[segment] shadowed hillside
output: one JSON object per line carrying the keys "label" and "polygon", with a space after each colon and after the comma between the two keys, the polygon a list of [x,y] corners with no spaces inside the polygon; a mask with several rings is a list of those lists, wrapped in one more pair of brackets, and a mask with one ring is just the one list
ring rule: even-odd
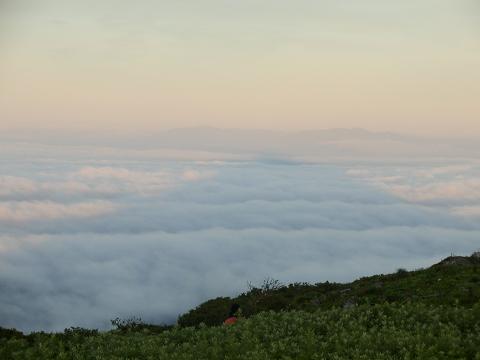
{"label": "shadowed hillside", "polygon": [[327,282],[314,284],[300,283],[284,285],[272,279],[265,280],[263,284],[257,287],[251,285],[249,291],[234,298],[222,297],[205,302],[187,313],[180,316],[177,323],[182,326],[194,326],[204,323],[208,325],[218,325],[222,323],[232,302],[236,302],[240,304],[244,313],[247,317],[263,311],[300,310],[308,311],[325,310],[335,307],[347,308],[365,304],[420,302],[426,304],[441,305],[457,305],[469,307],[480,300],[480,253],[478,252],[469,257],[451,256],[434,265],[427,269],[421,269],[410,272],[400,268],[395,274],[384,274],[361,278],[351,283],[344,284]]}

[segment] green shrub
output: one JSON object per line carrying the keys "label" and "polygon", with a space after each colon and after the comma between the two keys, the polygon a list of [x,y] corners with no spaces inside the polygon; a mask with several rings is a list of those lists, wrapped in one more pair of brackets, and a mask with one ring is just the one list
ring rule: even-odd
{"label": "green shrub", "polygon": [[0,327],[0,339],[9,339],[13,338],[20,339],[24,337],[24,334],[21,332],[14,329],[8,329]]}

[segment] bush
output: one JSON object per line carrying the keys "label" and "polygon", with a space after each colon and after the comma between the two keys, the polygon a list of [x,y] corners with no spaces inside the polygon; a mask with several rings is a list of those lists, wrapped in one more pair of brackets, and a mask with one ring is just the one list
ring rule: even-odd
{"label": "bush", "polygon": [[98,335],[98,330],[96,329],[89,329],[78,327],[71,327],[65,329],[63,334],[65,335],[63,336],[70,337],[79,336],[81,337],[94,336]]}
{"label": "bush", "polygon": [[6,340],[13,338],[19,339],[24,338],[24,334],[21,332],[14,329],[8,329],[0,327],[0,339],[8,339]]}
{"label": "bush", "polygon": [[112,326],[114,326],[116,330],[123,331],[131,331],[140,330],[145,324],[142,320],[141,318],[131,317],[133,318],[122,319],[117,317],[111,321]]}
{"label": "bush", "polygon": [[133,317],[126,319],[117,318],[111,320],[111,325],[115,327],[114,331],[121,332],[139,332],[156,334],[164,331],[169,330],[174,327],[171,325],[165,325],[163,324],[159,325],[147,324],[140,318]]}

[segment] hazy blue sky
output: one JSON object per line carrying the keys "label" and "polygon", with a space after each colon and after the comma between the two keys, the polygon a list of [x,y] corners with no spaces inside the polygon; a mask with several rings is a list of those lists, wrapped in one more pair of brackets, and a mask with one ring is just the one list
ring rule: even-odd
{"label": "hazy blue sky", "polygon": [[300,0],[296,1],[274,0],[137,1],[107,0],[1,0],[0,8],[0,130],[71,128],[98,131],[113,129],[122,131],[159,129],[200,125],[223,127],[297,130],[315,128],[352,127],[426,134],[480,135],[480,17],[480,7],[477,0],[412,0],[396,1],[374,0]]}

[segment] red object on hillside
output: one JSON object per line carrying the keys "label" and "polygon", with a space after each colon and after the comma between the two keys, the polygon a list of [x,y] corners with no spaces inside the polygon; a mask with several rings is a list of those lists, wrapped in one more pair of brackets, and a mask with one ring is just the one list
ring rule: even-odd
{"label": "red object on hillside", "polygon": [[237,321],[237,317],[234,316],[232,317],[227,318],[224,322],[225,325],[231,325],[236,323]]}

